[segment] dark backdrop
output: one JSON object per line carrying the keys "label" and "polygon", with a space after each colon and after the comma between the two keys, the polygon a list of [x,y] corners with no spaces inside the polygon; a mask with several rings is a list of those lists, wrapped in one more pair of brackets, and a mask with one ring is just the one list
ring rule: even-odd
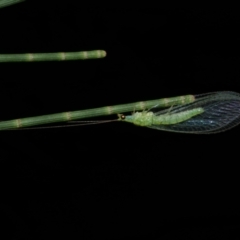
{"label": "dark backdrop", "polygon": [[[165,132],[134,126],[130,124],[117,122],[113,123],[69,128],[19,131],[1,131],[0,136],[0,154],[1,196],[0,215],[4,223],[3,228],[11,239],[44,239],[48,237],[56,239],[62,236],[66,239],[124,239],[128,238],[138,239],[239,239],[239,154],[238,143],[240,127],[215,135],[191,135]],[[89,3],[85,4],[80,1],[30,1],[0,10],[1,33],[0,42],[0,53],[10,53],[72,51],[103,49],[108,52],[105,59],[83,61],[32,63],[1,63],[0,118],[4,120],[146,100],[189,94],[199,94],[214,91],[228,90],[240,93],[239,50],[240,39],[239,34],[240,20],[238,11],[232,7],[220,6],[210,7],[158,6],[147,7],[143,5],[128,6],[106,5]],[[114,116],[97,119],[115,119]]]}

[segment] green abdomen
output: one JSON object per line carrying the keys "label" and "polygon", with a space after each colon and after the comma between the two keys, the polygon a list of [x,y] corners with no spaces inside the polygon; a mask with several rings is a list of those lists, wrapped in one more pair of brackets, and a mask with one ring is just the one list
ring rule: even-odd
{"label": "green abdomen", "polygon": [[195,108],[195,109],[183,111],[183,112],[172,114],[166,114],[157,116],[153,116],[152,126],[153,125],[167,125],[176,124],[187,120],[191,118],[204,112],[204,109],[202,108]]}

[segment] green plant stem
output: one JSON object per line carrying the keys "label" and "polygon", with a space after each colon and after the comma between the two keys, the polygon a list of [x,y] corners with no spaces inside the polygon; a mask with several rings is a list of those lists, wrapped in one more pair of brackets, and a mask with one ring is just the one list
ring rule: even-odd
{"label": "green plant stem", "polygon": [[76,60],[80,60],[93,59],[102,58],[106,56],[106,52],[103,50],[94,50],[90,51],[72,52],[68,52],[48,53],[35,53],[15,54],[0,54],[0,62],[27,62],[46,61],[59,61]]}
{"label": "green plant stem", "polygon": [[0,0],[0,8],[6,7],[23,1],[25,0]]}
{"label": "green plant stem", "polygon": [[99,116],[118,114],[132,111],[145,110],[149,109],[156,106],[160,108],[161,107],[167,107],[175,105],[184,104],[192,102],[196,99],[193,95],[185,95],[187,96],[174,97],[147,101],[111,106],[102,107],[98,108],[69,112],[65,112],[47,115],[17,119],[4,121],[0,122],[0,130],[4,130],[20,128],[52,123],[76,120],[89,118]]}

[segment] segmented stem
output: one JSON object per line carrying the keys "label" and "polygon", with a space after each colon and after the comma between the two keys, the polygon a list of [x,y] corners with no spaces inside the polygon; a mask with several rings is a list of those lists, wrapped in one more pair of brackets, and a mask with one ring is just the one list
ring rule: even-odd
{"label": "segmented stem", "polygon": [[185,96],[175,97],[164,99],[153,100],[142,102],[138,102],[126,104],[112,106],[108,106],[99,108],[91,109],[76,111],[59,113],[47,115],[33,117],[4,121],[0,122],[0,130],[4,130],[18,128],[27,127],[45,124],[52,123],[76,120],[99,116],[109,115],[122,113],[126,112],[150,109],[152,107],[156,106],[160,108],[163,107],[168,107],[174,105],[185,104],[193,102],[196,98],[192,95],[187,95]]}
{"label": "segmented stem", "polygon": [[14,54],[0,54],[0,62],[27,62],[46,61],[57,61],[78,60],[82,60],[91,59],[102,58],[106,56],[106,52],[103,50],[94,50],[90,51],[72,52],[68,52],[48,53],[34,53]]}

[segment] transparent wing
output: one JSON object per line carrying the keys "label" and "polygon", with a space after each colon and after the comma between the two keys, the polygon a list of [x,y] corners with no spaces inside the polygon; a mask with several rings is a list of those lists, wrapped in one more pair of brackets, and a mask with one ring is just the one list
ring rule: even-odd
{"label": "transparent wing", "polygon": [[240,122],[240,94],[233,92],[218,92],[214,93],[206,94],[196,96],[196,101],[192,103],[174,107],[170,109],[154,113],[157,115],[177,113],[188,110],[193,109],[197,107],[202,107],[204,110],[204,112],[183,122],[175,124],[169,125],[153,125],[149,127],[160,130],[186,133],[205,134],[210,134],[225,131],[239,124]]}

